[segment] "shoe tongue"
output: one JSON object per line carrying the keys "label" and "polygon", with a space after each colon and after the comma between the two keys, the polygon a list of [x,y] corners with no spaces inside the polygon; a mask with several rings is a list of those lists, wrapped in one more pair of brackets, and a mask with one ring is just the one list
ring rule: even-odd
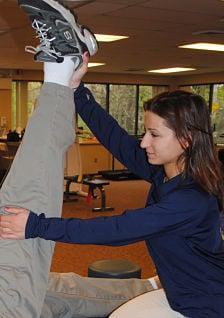
{"label": "shoe tongue", "polygon": [[[56,35],[57,39],[56,38],[57,44],[57,50],[61,51],[62,55],[69,54],[81,54],[87,51],[89,51],[88,48],[85,43],[84,43],[80,40],[79,42],[74,32],[70,26],[69,27],[68,23],[61,20],[56,20],[55,23],[57,27],[57,30],[60,30],[60,33],[56,32],[59,33]],[[64,40],[65,44],[63,46],[63,42]],[[51,32],[51,30],[48,31]]]}
{"label": "shoe tongue", "polygon": [[60,36],[62,36],[65,41],[69,43],[70,42],[75,43],[73,42],[77,43],[76,38],[73,33],[71,27],[68,25],[69,24],[60,20],[55,20],[55,24],[56,24],[58,30],[60,30]]}

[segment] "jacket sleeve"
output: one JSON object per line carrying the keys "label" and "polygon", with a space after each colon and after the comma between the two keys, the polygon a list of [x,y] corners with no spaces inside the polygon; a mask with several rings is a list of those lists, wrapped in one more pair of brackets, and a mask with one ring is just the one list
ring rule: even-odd
{"label": "jacket sleeve", "polygon": [[149,164],[147,158],[145,151],[141,148],[137,139],[130,135],[123,129],[119,125],[116,120],[105,111],[95,100],[91,92],[82,83],[74,94],[74,98],[76,109],[78,113],[88,126],[99,141],[121,162],[131,171],[146,181],[152,181],[152,176],[156,169],[155,166]]}
{"label": "jacket sleeve", "polygon": [[126,211],[122,214],[117,216],[101,217],[90,219],[79,219],[71,218],[67,219],[59,218],[46,218],[43,213],[39,216],[31,212],[27,223],[25,237],[30,238],[39,237],[48,240],[71,243],[84,244],[111,245],[123,245],[151,238],[156,235],[161,235],[168,232],[175,232],[179,231],[182,236],[185,232],[189,235],[189,229],[192,229],[192,223],[197,223],[199,218],[198,210],[205,211],[206,207],[202,199],[199,204],[197,200],[197,210],[195,207],[196,203],[191,203],[191,196],[187,194],[181,196],[181,201],[178,192],[180,191],[176,191],[169,195],[157,204],[151,205],[145,208]]}

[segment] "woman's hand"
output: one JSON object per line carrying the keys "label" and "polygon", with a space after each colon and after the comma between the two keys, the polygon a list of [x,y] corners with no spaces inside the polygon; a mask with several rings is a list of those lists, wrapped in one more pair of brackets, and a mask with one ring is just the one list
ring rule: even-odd
{"label": "woman's hand", "polygon": [[4,208],[5,212],[9,213],[11,214],[5,215],[1,215],[0,218],[0,238],[3,239],[18,239],[20,240],[25,238],[25,229],[26,225],[29,215],[30,211],[26,209],[18,207],[6,207]]}
{"label": "woman's hand", "polygon": [[78,88],[84,75],[87,73],[88,67],[89,57],[89,53],[87,52],[85,52],[82,57],[83,58],[83,62],[80,67],[76,70],[74,72],[70,80],[70,85],[69,83],[70,88]]}

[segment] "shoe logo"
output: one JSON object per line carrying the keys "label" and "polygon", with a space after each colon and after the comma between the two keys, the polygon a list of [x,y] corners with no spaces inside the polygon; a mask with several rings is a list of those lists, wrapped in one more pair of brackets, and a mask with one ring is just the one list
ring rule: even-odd
{"label": "shoe logo", "polygon": [[64,34],[64,35],[67,41],[68,40],[69,41],[73,39],[72,35],[69,31],[65,31]]}

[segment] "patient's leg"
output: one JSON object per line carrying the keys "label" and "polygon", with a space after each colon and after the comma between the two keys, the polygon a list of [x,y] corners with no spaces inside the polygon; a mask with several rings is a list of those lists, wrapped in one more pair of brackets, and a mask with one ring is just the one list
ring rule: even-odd
{"label": "patient's leg", "polygon": [[93,278],[83,277],[73,273],[51,273],[49,277],[49,282],[48,289],[45,300],[42,313],[40,318],[72,318],[107,317],[111,312],[124,303],[133,298],[144,293],[154,290],[149,280],[143,279],[115,279]]}
{"label": "patient's leg", "polygon": [[[73,143],[75,134],[73,125],[74,111],[73,92],[69,87],[51,83],[44,83],[40,95],[38,102],[38,106],[28,124],[26,130],[22,143],[17,153],[8,175],[0,191],[0,206],[11,205],[15,205],[27,208],[39,213],[43,212],[50,216],[60,216],[62,207],[63,191],[64,154],[69,145]],[[20,241],[0,240],[0,318],[36,318],[40,316],[48,281],[48,277],[54,245],[52,242],[39,239],[32,239]]]}

